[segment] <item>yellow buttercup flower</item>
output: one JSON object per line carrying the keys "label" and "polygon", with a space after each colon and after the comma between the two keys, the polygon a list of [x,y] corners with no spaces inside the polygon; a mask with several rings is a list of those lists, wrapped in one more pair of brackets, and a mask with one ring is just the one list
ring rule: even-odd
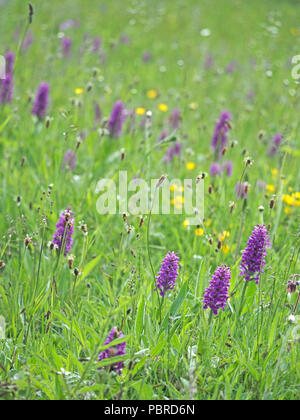
{"label": "yellow buttercup flower", "polygon": [[202,228],[199,228],[195,229],[195,232],[196,236],[202,236],[204,233],[204,229]]}
{"label": "yellow buttercup flower", "polygon": [[155,99],[158,95],[158,91],[156,89],[152,89],[147,92],[147,97],[150,99]]}
{"label": "yellow buttercup flower", "polygon": [[282,195],[282,201],[288,205],[294,205],[296,200],[295,199],[295,198],[287,194],[283,194],[285,195]]}
{"label": "yellow buttercup flower", "polygon": [[288,214],[291,212],[291,207],[286,207],[284,210],[285,213]]}
{"label": "yellow buttercup flower", "polygon": [[85,91],[81,88],[76,88],[75,91],[76,94],[79,95],[83,93]]}
{"label": "yellow buttercup flower", "polygon": [[167,112],[168,111],[168,107],[167,105],[162,103],[163,104],[160,104],[158,105],[158,109],[163,112]]}
{"label": "yellow buttercup flower", "polygon": [[185,219],[183,223],[184,227],[188,227],[190,224],[189,220],[186,219],[186,221]]}
{"label": "yellow buttercup flower", "polygon": [[189,170],[193,170],[196,166],[197,165],[193,162],[187,162],[186,164],[186,168]]}
{"label": "yellow buttercup flower", "polygon": [[137,109],[136,107],[136,114],[139,115],[144,115],[146,113],[146,109],[142,107],[138,107]]}
{"label": "yellow buttercup flower", "polygon": [[230,248],[228,244],[226,244],[222,246],[222,250],[224,254],[227,254],[228,253]]}
{"label": "yellow buttercup flower", "polygon": [[204,223],[205,225],[205,226],[209,227],[211,225],[212,221],[212,219],[207,219],[207,221],[206,219]]}
{"label": "yellow buttercup flower", "polygon": [[192,110],[196,110],[198,108],[198,104],[194,102],[193,102],[189,104],[189,108]]}
{"label": "yellow buttercup flower", "polygon": [[276,190],[275,189],[274,185],[267,184],[266,187],[267,191],[271,193],[272,193]]}
{"label": "yellow buttercup flower", "polygon": [[173,191],[177,190],[178,187],[177,184],[174,184],[170,186],[170,191]]}
{"label": "yellow buttercup flower", "polygon": [[276,169],[272,169],[271,172],[272,175],[275,176],[278,174],[278,170]]}
{"label": "yellow buttercup flower", "polygon": [[228,238],[230,234],[229,233],[229,232],[225,230],[226,231],[222,231],[224,232],[218,235],[218,239],[221,241],[223,241],[227,238]]}
{"label": "yellow buttercup flower", "polygon": [[184,198],[180,195],[179,195],[175,197],[175,201],[178,203],[184,203]]}

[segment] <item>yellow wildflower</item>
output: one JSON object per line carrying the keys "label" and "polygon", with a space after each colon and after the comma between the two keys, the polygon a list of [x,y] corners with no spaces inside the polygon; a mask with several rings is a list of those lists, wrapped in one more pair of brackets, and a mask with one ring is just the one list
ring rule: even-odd
{"label": "yellow wildflower", "polygon": [[189,108],[192,110],[196,110],[198,108],[198,104],[195,102],[193,102],[189,104]]}
{"label": "yellow wildflower", "polygon": [[83,93],[85,91],[81,88],[76,88],[75,91],[76,94],[79,95]]}
{"label": "yellow wildflower", "polygon": [[287,204],[290,205],[294,205],[295,199],[291,196],[287,194],[283,194],[285,195],[282,195],[282,201]]}
{"label": "yellow wildflower", "polygon": [[144,115],[146,113],[146,109],[142,107],[138,107],[137,109],[136,107],[136,114],[139,115]]}
{"label": "yellow wildflower", "polygon": [[167,112],[168,111],[168,107],[167,105],[162,103],[163,104],[160,104],[158,105],[158,109],[163,112]]}
{"label": "yellow wildflower", "polygon": [[183,223],[184,227],[188,227],[190,224],[189,220],[186,219],[186,221],[185,219]]}
{"label": "yellow wildflower", "polygon": [[197,165],[193,162],[187,162],[186,164],[186,168],[189,170],[193,170],[196,166]]}
{"label": "yellow wildflower", "polygon": [[268,184],[266,186],[266,190],[271,193],[272,193],[276,190],[275,189],[274,185]]}
{"label": "yellow wildflower", "polygon": [[202,236],[204,233],[204,229],[202,228],[199,228],[195,229],[195,232],[196,236]]}
{"label": "yellow wildflower", "polygon": [[226,244],[222,246],[222,250],[224,254],[227,254],[229,250],[230,249],[228,244]]}
{"label": "yellow wildflower", "polygon": [[156,89],[152,89],[147,92],[147,97],[150,99],[155,99],[158,95],[158,91]]}
{"label": "yellow wildflower", "polygon": [[229,233],[228,231],[224,230],[223,233],[222,233],[218,235],[218,239],[221,241],[223,241],[227,238],[228,238],[230,234]]}

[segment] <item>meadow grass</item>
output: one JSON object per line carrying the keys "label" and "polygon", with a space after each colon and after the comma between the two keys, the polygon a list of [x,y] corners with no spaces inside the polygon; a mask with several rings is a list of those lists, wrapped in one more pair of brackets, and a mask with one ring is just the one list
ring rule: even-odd
{"label": "meadow grass", "polygon": [[[28,5],[25,1],[15,0],[1,4],[1,55],[10,50],[16,54],[13,97],[9,104],[0,105],[0,208],[0,259],[5,265],[0,272],[0,399],[198,399],[211,400],[300,399],[299,318],[299,306],[294,310],[294,323],[288,320],[295,307],[298,293],[288,294],[285,287],[291,275],[299,273],[299,197],[300,185],[299,98],[298,85],[291,75],[291,58],[300,53],[299,3],[295,1],[182,0],[122,1],[70,0],[33,2],[34,12],[32,24],[28,25]],[[101,178],[117,179],[119,171],[127,171],[128,180],[138,176],[149,181],[167,173],[169,179],[194,179],[205,171],[205,219],[203,227],[186,226],[186,215],[158,215],[143,214],[143,225],[139,216],[127,215],[126,224],[122,215],[100,215],[96,208],[96,185]],[[265,268],[258,285],[254,281],[245,283],[240,275],[241,254],[256,224],[265,224],[269,229],[272,246],[267,252]],[[211,137],[220,114],[225,108],[232,114],[225,159],[233,162],[233,176],[211,176],[208,171],[215,158],[211,148]],[[222,264],[230,265],[232,276],[228,304],[217,316],[203,309],[203,295],[215,270]],[[75,259],[71,270],[67,257],[48,248],[60,216],[69,205],[75,216],[73,255]],[[162,300],[155,290],[155,275],[168,250],[176,252],[182,265],[174,288]],[[125,335],[114,343],[126,342],[126,354],[113,359],[124,363],[121,376],[109,370],[110,360],[96,361],[113,326],[117,326]],[[134,124],[127,118],[120,137],[116,140],[106,134],[105,122],[118,99],[135,115]],[[42,81],[50,84],[50,102],[47,118],[40,122],[31,112],[38,87]],[[181,155],[166,163],[162,161],[170,144],[156,145],[163,129],[182,143]],[[76,168],[62,170],[64,156],[68,149],[77,153]],[[168,119],[173,108],[179,108],[182,116],[180,128],[172,131]],[[267,156],[270,143],[276,133],[283,133],[282,143],[274,156]],[[236,185],[241,180],[250,184],[247,198],[236,199]],[[144,127],[145,116],[134,112],[138,108],[152,111],[151,132]],[[61,36],[72,38],[70,56],[61,55]],[[102,121],[94,123],[94,101],[98,101],[102,114]],[[62,30],[59,25],[70,19],[78,21],[75,26]],[[101,36],[102,44],[97,52],[92,52],[93,40]],[[33,43],[25,49],[21,44],[31,33]],[[142,60],[145,52],[152,54],[149,61]],[[254,161],[251,166],[244,165],[247,157]],[[87,235],[78,227],[87,224]],[[226,67],[234,62],[232,72]],[[150,98],[151,89],[158,93]]]}

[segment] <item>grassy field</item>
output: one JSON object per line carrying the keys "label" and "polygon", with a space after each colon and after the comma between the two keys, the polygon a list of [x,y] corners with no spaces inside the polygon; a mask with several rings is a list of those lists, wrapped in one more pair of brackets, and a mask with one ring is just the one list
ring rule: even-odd
{"label": "grassy field", "polygon": [[[300,107],[297,74],[292,77],[292,58],[300,54],[299,2],[290,0],[215,0],[160,0],[145,1],[97,0],[33,1],[31,15],[26,1],[13,0],[1,3],[0,55],[15,54],[10,75],[11,98],[1,99],[6,81],[0,81],[0,234],[0,399],[124,399],[139,400],[182,399],[209,400],[300,399],[300,309],[299,300],[300,246],[300,142],[299,137]],[[173,214],[183,205],[181,198],[171,198],[171,214],[98,214],[96,185],[103,178],[117,180],[121,171],[127,171],[128,180],[153,180],[167,174],[168,179],[195,179],[204,172],[204,222],[198,226],[189,225],[186,214]],[[259,264],[259,281],[246,281],[241,274],[242,259],[251,233],[256,225],[264,225],[271,244]],[[216,270],[224,264],[232,271],[225,308],[215,315],[210,308],[204,309],[204,294]],[[177,254],[179,262],[174,288],[161,297],[154,286],[163,260],[169,251]],[[224,109],[231,113],[222,130],[227,147],[216,149],[211,144],[216,125]],[[124,123],[115,137],[110,129],[113,108],[118,100],[124,107]],[[71,208],[60,248],[53,238],[58,220],[67,208]],[[37,91],[43,81],[49,88],[49,103],[42,97],[36,102]],[[118,329],[111,346],[104,343],[115,325]],[[286,287],[289,280],[294,282],[294,290]],[[239,181],[244,189],[236,194]],[[180,149],[174,152],[174,140]]]}

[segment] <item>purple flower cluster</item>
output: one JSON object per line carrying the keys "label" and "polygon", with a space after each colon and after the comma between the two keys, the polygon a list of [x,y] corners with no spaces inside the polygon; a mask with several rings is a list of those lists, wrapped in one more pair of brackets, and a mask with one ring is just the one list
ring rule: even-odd
{"label": "purple flower cluster", "polygon": [[236,186],[236,193],[237,199],[242,198],[246,198],[248,197],[248,193],[249,185],[247,182],[238,182]]}
{"label": "purple flower cluster", "polygon": [[[99,354],[98,359],[100,362],[104,359],[125,355],[126,343],[127,342],[123,342],[114,346],[110,347]],[[124,337],[124,335],[120,330],[119,332],[117,326],[113,327],[109,335],[104,344],[107,345],[113,341],[114,340]],[[115,371],[120,375],[121,375],[124,364],[123,362],[118,362],[110,365],[110,369],[111,371]],[[101,369],[103,368],[98,368]]]}
{"label": "purple flower cluster", "polygon": [[220,153],[221,154],[227,143],[228,138],[227,135],[230,128],[230,127],[229,123],[231,119],[231,115],[227,110],[223,110],[221,114],[219,119],[215,127],[214,133],[211,141],[211,145],[213,149],[214,150],[219,149]]}
{"label": "purple flower cluster", "polygon": [[232,175],[233,171],[233,165],[232,161],[226,161],[222,163],[222,168],[221,166],[222,171],[224,171],[227,175],[228,177]]}
{"label": "purple flower cluster", "polygon": [[15,54],[13,52],[9,51],[5,54],[6,68],[6,73],[12,74],[13,72],[13,67],[15,59]]}
{"label": "purple flower cluster", "polygon": [[167,130],[163,128],[159,136],[158,140],[159,144],[161,142],[169,136],[167,135],[169,135]]}
{"label": "purple flower cluster", "polygon": [[101,46],[102,40],[100,37],[95,37],[97,38],[94,38],[92,45],[92,52],[94,53],[98,52]]}
{"label": "purple flower cluster", "polygon": [[113,138],[117,138],[121,136],[122,128],[126,118],[126,113],[125,108],[123,102],[119,101],[117,101],[114,105],[113,109],[110,116],[108,123],[108,127],[110,132],[110,134]]}
{"label": "purple flower cluster", "polygon": [[64,31],[72,27],[78,26],[79,25],[79,21],[74,19],[70,19],[66,21],[61,23],[60,26],[60,30],[63,31]]}
{"label": "purple flower cluster", "polygon": [[63,249],[65,257],[71,251],[73,244],[72,234],[74,233],[74,214],[69,206],[62,214],[59,219],[58,223],[56,225],[57,230],[54,234],[52,240],[52,244],[57,246],[59,250]]}
{"label": "purple flower cluster", "polygon": [[171,113],[169,119],[169,123],[172,129],[174,130],[179,128],[181,123],[182,115],[181,117],[181,112],[179,108],[175,108]]}
{"label": "purple flower cluster", "polygon": [[231,176],[232,175],[233,167],[232,161],[226,161],[221,164],[220,166],[217,162],[212,163],[210,169],[210,175],[212,176],[219,175],[223,172],[225,172],[227,176]]}
{"label": "purple flower cluster", "polygon": [[6,68],[5,70],[6,74],[4,80],[0,80],[0,103],[3,104],[7,104],[11,102],[14,84],[13,83],[13,66],[15,58],[15,54],[13,52],[9,51],[5,54]]}
{"label": "purple flower cluster", "polygon": [[71,48],[72,44],[72,42],[71,38],[67,37],[63,37],[61,40],[61,45],[63,57],[64,56],[66,57],[70,55]]}
{"label": "purple flower cluster", "polygon": [[65,169],[74,169],[76,165],[77,156],[76,152],[70,149],[68,149],[65,154],[63,162],[62,168],[63,172]]}
{"label": "purple flower cluster", "polygon": [[218,267],[211,279],[209,286],[206,290],[204,294],[204,309],[210,308],[212,312],[216,315],[218,314],[218,310],[226,308],[227,301],[229,297],[228,292],[230,286],[231,272],[229,267],[223,265]]}
{"label": "purple flower cluster", "polygon": [[142,55],[142,60],[146,63],[150,61],[152,57],[152,56],[151,52],[147,51],[144,51]]}
{"label": "purple flower cluster", "polygon": [[277,152],[281,143],[283,137],[281,133],[279,133],[275,135],[272,140],[271,145],[268,151],[268,155],[271,156],[275,155]]}
{"label": "purple flower cluster", "polygon": [[215,176],[221,174],[221,169],[220,165],[216,162],[215,162],[211,164],[210,170],[210,174],[211,176]]}
{"label": "purple flower cluster", "polygon": [[175,286],[175,282],[177,278],[178,274],[179,264],[179,257],[173,252],[168,252],[161,265],[160,271],[156,277],[156,286],[155,290],[159,290],[162,297],[169,290],[173,290]]}
{"label": "purple flower cluster", "polygon": [[240,268],[241,269],[240,276],[244,276],[246,281],[256,280],[257,285],[259,281],[260,273],[263,273],[263,269],[265,266],[265,257],[267,253],[266,248],[270,248],[271,244],[269,238],[269,234],[265,226],[266,225],[256,225],[248,241],[247,246],[244,251],[242,257],[242,262]]}
{"label": "purple flower cluster", "polygon": [[237,65],[236,61],[232,61],[227,65],[226,70],[227,73],[232,73],[235,69]]}
{"label": "purple flower cluster", "polygon": [[35,101],[32,110],[32,114],[37,116],[42,121],[45,117],[48,109],[49,103],[49,93],[50,87],[48,83],[44,82],[42,82],[39,86]]}
{"label": "purple flower cluster", "polygon": [[168,163],[172,162],[174,157],[176,156],[180,156],[181,153],[182,143],[178,142],[177,141],[174,145],[167,149],[166,153],[163,159],[163,163],[170,162]]}

